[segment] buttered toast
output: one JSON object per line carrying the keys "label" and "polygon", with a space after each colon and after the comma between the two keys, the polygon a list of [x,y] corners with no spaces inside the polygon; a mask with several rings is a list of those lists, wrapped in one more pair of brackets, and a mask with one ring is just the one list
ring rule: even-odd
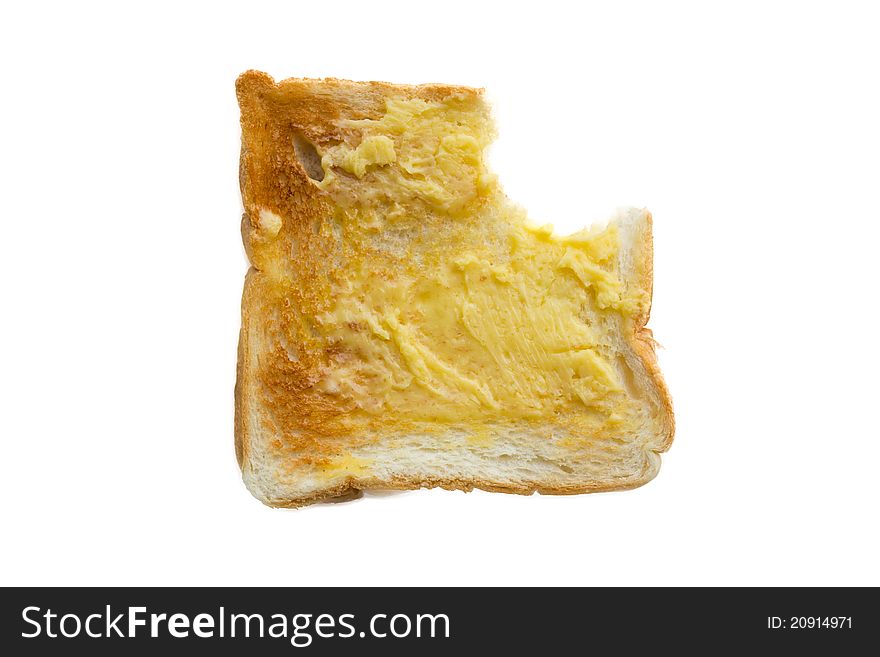
{"label": "buttered toast", "polygon": [[563,236],[529,221],[523,210],[506,198],[495,176],[487,168],[483,153],[493,139],[493,124],[481,89],[433,84],[416,86],[293,78],[276,83],[265,73],[249,71],[236,81],[242,128],[240,179],[244,210],[242,235],[251,266],[245,280],[235,400],[235,445],[245,484],[264,504],[289,507],[358,494],[360,490],[435,487],[527,493],[576,493],[636,487],[654,478],[674,433],[671,403],[657,365],[648,321],[652,288],[651,215],[643,209],[620,210],[606,226]]}

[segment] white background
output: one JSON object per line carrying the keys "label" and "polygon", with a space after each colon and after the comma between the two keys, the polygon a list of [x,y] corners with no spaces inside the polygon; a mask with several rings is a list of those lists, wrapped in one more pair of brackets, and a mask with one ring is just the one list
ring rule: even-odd
{"label": "white background", "polygon": [[[879,22],[869,3],[610,3],[352,2],[165,4],[5,3],[0,17],[2,216],[2,368],[0,584],[206,585],[512,584],[879,585],[877,307],[880,169]],[[240,295],[246,264],[239,233],[237,74],[252,67],[274,75],[447,82],[487,87],[501,133],[490,157],[510,196],[527,206],[533,219],[567,232],[606,217],[619,205],[647,206],[655,215],[656,267],[653,326],[676,409],[678,434],[655,482],[632,492],[558,498],[433,491],[374,496],[349,504],[286,511],[264,508],[242,486],[233,453],[233,393]]]}

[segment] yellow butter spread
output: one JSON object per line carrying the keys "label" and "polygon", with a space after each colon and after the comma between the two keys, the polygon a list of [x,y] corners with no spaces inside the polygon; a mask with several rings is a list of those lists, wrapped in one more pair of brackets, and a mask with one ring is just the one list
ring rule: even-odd
{"label": "yellow butter spread", "polygon": [[[352,423],[377,418],[468,426],[503,421],[575,422],[587,418],[597,427],[620,427],[634,412],[615,339],[624,318],[642,310],[647,294],[622,280],[619,269],[619,235],[615,226],[563,236],[528,222],[523,211],[506,199],[484,162],[484,153],[493,136],[491,121],[480,98],[455,95],[441,102],[390,98],[382,118],[339,122],[344,139],[320,153],[325,177],[315,183],[332,201],[333,212],[314,228],[334,245],[326,299],[304,322],[327,354],[313,388]],[[471,444],[485,444],[486,430],[476,428],[468,433]]]}

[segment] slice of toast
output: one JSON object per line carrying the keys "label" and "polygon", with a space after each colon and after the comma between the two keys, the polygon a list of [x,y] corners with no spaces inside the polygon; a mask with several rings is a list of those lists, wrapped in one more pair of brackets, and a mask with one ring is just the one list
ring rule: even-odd
{"label": "slice of toast", "polygon": [[648,320],[652,286],[651,216],[646,210],[620,210],[607,226],[561,237],[528,221],[523,211],[506,198],[485,163],[484,152],[494,136],[490,114],[480,89],[434,84],[416,86],[291,78],[276,84],[267,74],[249,71],[236,80],[242,130],[240,181],[244,208],[242,235],[251,265],[244,288],[236,390],[235,445],[245,484],[258,499],[271,506],[295,507],[321,500],[351,497],[366,489],[412,489],[423,487],[565,494],[632,488],[653,479],[674,432],[671,402],[657,366]]}

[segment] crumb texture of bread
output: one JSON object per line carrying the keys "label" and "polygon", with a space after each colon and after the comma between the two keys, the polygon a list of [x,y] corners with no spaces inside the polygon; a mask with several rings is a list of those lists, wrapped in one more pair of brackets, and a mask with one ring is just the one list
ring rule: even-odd
{"label": "crumb texture of bread", "polygon": [[647,327],[652,291],[652,218],[645,209],[620,209],[606,225],[563,236],[530,221],[523,210],[508,199],[485,163],[485,152],[495,135],[490,113],[481,89],[435,84],[417,86],[335,80],[289,79],[277,83],[264,73],[249,70],[236,81],[242,128],[240,180],[244,211],[241,234],[251,265],[244,286],[236,391],[236,452],[247,487],[267,505],[289,507],[355,495],[359,490],[433,488],[569,494],[637,487],[654,477],[674,432],[671,402],[656,362],[653,337]]}

